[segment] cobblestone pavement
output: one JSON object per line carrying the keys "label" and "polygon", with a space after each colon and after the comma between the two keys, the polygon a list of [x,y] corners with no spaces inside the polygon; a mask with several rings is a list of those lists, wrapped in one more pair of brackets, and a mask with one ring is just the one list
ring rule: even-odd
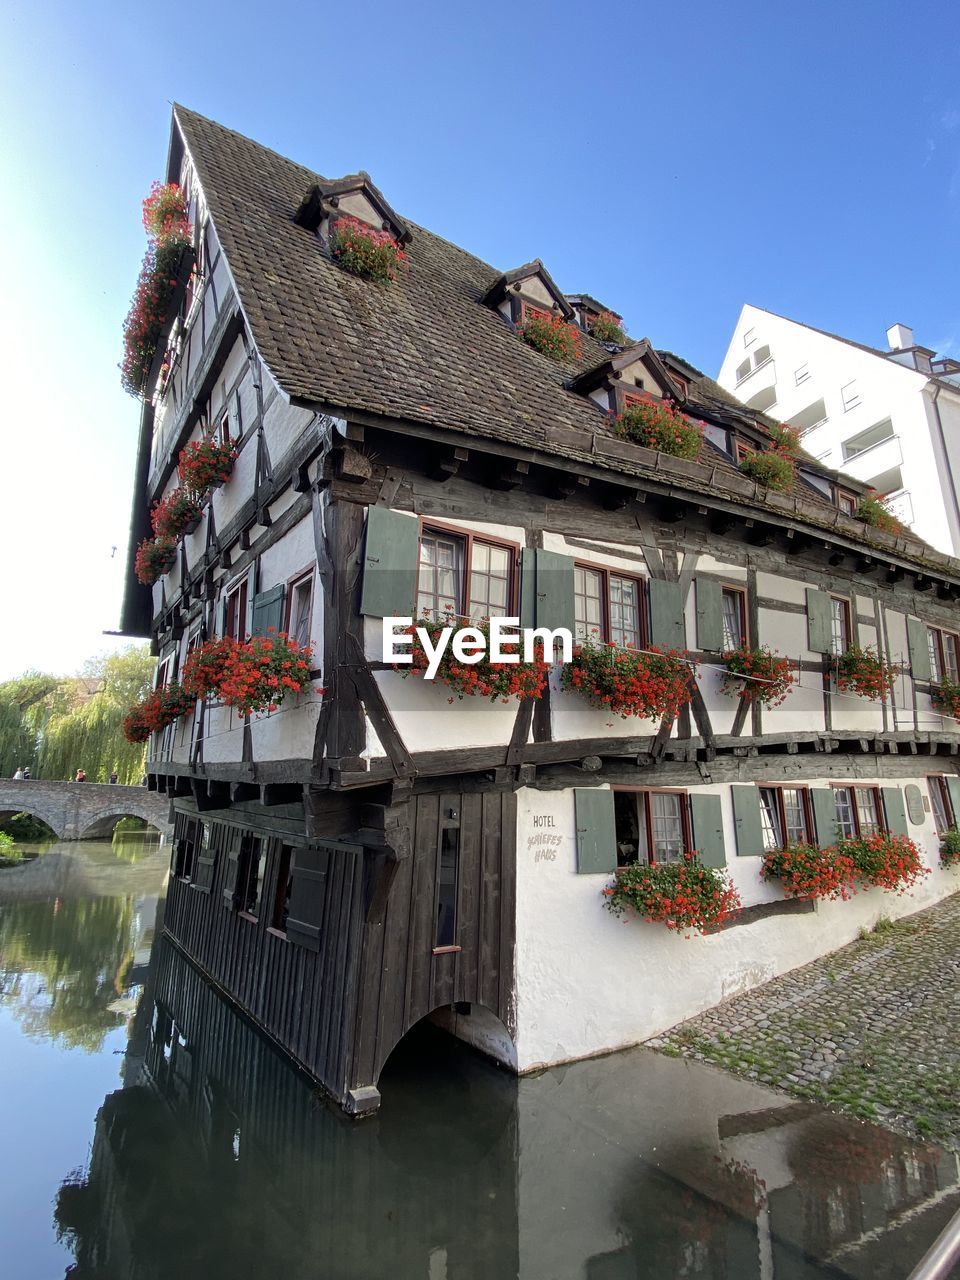
{"label": "cobblestone pavement", "polygon": [[931,1137],[960,1151],[960,893],[904,921],[881,923],[868,935],[834,953],[736,997],[648,1042],[649,1046],[673,1056],[691,1057],[720,1066],[737,1074],[918,1137]]}

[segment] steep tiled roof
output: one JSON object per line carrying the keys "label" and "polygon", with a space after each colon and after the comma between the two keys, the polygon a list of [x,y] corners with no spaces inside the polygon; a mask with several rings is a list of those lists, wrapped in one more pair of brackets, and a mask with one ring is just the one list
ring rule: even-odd
{"label": "steep tiled roof", "polygon": [[[319,175],[222,126],[177,105],[174,114],[197,172],[257,347],[281,387],[295,399],[438,427],[558,455],[640,478],[666,470],[659,478],[678,483],[672,467],[647,450],[598,450],[597,439],[610,434],[604,414],[586,398],[570,391],[566,384],[578,374],[610,358],[610,350],[581,333],[581,357],[572,364],[557,363],[527,346],[500,314],[480,301],[502,273],[447,241],[409,222],[408,268],[395,283],[383,287],[351,275],[326,256],[318,237],[292,219],[310,185],[326,181]],[[848,538],[893,540],[844,517],[816,493],[806,490],[798,500],[761,491],[717,451],[705,445],[703,463],[687,465],[687,488],[792,512],[800,519],[827,527],[839,526]],[[713,380],[701,375],[691,381],[687,411],[738,413],[763,427],[764,419],[733,400]],[[911,537],[898,543],[904,555],[928,550]]]}

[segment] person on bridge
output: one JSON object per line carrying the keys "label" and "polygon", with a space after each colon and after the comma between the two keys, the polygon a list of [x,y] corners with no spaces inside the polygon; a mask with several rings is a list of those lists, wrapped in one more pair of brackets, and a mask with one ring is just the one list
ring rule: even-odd
{"label": "person on bridge", "polygon": [[109,776],[108,780],[109,784],[118,784],[118,775],[116,771],[112,771]]}
{"label": "person on bridge", "polygon": [[31,774],[29,766],[23,767],[22,774],[23,780],[30,780]]}
{"label": "person on bridge", "polygon": [[24,772],[22,767],[18,767],[18,768],[13,775],[13,780],[23,780],[24,776]]}
{"label": "person on bridge", "polygon": [[81,768],[77,769],[74,781],[77,782],[86,782],[86,776],[85,771]]}

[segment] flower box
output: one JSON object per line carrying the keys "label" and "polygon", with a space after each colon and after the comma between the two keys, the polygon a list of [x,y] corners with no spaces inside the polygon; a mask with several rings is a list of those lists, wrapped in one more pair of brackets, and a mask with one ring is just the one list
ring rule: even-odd
{"label": "flower box", "polygon": [[780,657],[765,646],[754,648],[742,646],[722,654],[722,660],[726,668],[721,678],[721,691],[749,702],[773,707],[782,704],[795,681],[789,660]]}
{"label": "flower box", "polygon": [[[457,699],[476,696],[506,702],[513,698],[522,701],[540,698],[547,685],[549,665],[542,661],[510,663],[498,663],[490,660],[490,628],[487,619],[471,625],[477,633],[478,644],[483,642],[483,655],[479,662],[470,665],[458,662],[449,644],[445,649],[434,678],[453,690]],[[418,626],[425,629],[434,648],[443,629],[457,623],[455,618],[433,620],[422,618],[406,630],[413,638],[411,650],[414,663],[403,668],[403,676],[421,676],[428,667],[428,657],[417,631]],[[505,652],[515,651],[509,643],[500,643]]]}
{"label": "flower box", "polygon": [[740,463],[740,470],[757,483],[771,490],[787,493],[792,490],[797,472],[793,458],[777,447],[768,450],[747,452]]}
{"label": "flower box", "polygon": [[932,685],[930,691],[931,700],[936,711],[944,716],[960,720],[960,683],[957,683],[944,676],[939,682]]}
{"label": "flower box", "polygon": [[665,924],[670,930],[705,932],[718,928],[730,914],[741,906],[740,896],[724,871],[704,866],[694,852],[687,852],[679,863],[650,864],[638,862],[618,869],[614,882],[603,890],[606,906],[614,915],[623,916],[629,908],[644,919]]}
{"label": "flower box", "polygon": [[696,459],[700,453],[703,437],[702,424],[693,421],[667,403],[651,399],[644,399],[628,407],[613,419],[615,433],[657,452],[691,460]]}
{"label": "flower box", "polygon": [[636,717],[654,720],[673,719],[692,698],[694,679],[687,655],[677,651],[662,651],[656,648],[644,652],[590,640],[575,646],[572,662],[564,666],[561,679],[564,688],[579,693],[588,703],[623,718]]}
{"label": "flower box", "polygon": [[350,273],[368,279],[383,283],[395,280],[399,271],[406,262],[406,256],[399,243],[389,232],[376,229],[354,217],[345,214],[336,217],[332,223],[329,240],[330,251],[333,258]]}
{"label": "flower box", "polygon": [[855,893],[856,865],[849,853],[834,847],[822,848],[808,842],[799,842],[765,854],[760,873],[764,880],[779,880],[786,896],[803,899],[848,899]]}
{"label": "flower box", "polygon": [[210,490],[221,487],[230,478],[237,456],[237,449],[229,442],[219,442],[211,437],[202,440],[189,442],[180,452],[178,463],[178,472],[182,488],[199,501]]}
{"label": "flower box", "polygon": [[183,488],[178,488],[156,503],[151,514],[151,521],[158,539],[173,540],[180,538],[198,527],[202,512],[197,497]]}
{"label": "flower box", "polygon": [[838,691],[851,692],[872,701],[882,700],[893,692],[899,669],[881,659],[873,647],[852,646],[836,659],[836,676]]}
{"label": "flower box", "polygon": [[256,636],[242,643],[228,637],[206,642],[189,654],[184,666],[183,686],[192,696],[207,699],[217,699],[245,714],[276,710],[289,694],[299,694],[312,688],[311,671],[312,649],[308,646],[301,647],[284,633],[275,633],[271,630],[267,635]]}
{"label": "flower box", "polygon": [[517,331],[526,343],[543,354],[562,363],[571,364],[581,356],[580,333],[576,326],[569,323],[560,315],[552,315],[548,312],[529,307],[524,317],[517,326]]}
{"label": "flower box", "polygon": [[170,538],[144,539],[138,547],[135,558],[135,574],[139,582],[144,585],[152,585],[164,574],[170,571],[176,563],[176,544]]}

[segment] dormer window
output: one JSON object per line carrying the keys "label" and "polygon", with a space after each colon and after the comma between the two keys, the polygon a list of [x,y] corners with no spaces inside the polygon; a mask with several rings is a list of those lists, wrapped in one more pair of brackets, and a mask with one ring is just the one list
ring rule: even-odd
{"label": "dormer window", "polygon": [[354,221],[362,228],[385,234],[401,245],[410,242],[411,235],[407,225],[388,204],[367,173],[356,173],[328,182],[316,182],[308,187],[293,218],[293,222],[313,232],[326,244],[337,220]]}
{"label": "dormer window", "polygon": [[859,504],[856,495],[837,486],[833,486],[833,495],[835,504],[841,512],[851,516],[856,516]]}
{"label": "dormer window", "polygon": [[569,384],[572,391],[587,396],[599,407],[615,415],[623,413],[630,403],[642,399],[661,399],[681,403],[686,399],[683,391],[647,339],[643,339],[581,374]]}
{"label": "dormer window", "polygon": [[554,282],[541,261],[537,260],[503,274],[494,281],[480,301],[496,310],[506,319],[518,326],[534,311],[557,317],[566,322],[574,321],[574,310]]}

